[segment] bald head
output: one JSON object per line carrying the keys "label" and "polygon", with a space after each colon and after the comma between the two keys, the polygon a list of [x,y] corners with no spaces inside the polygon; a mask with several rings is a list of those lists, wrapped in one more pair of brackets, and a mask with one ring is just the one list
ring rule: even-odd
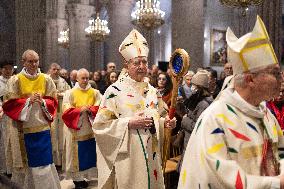
{"label": "bald head", "polygon": [[77,75],[77,70],[72,70],[70,73],[70,80],[72,81],[76,81]]}
{"label": "bald head", "polygon": [[66,69],[62,68],[60,71],[60,76],[66,79],[68,78],[68,71]]}
{"label": "bald head", "polygon": [[88,70],[84,69],[86,68],[82,68],[78,70],[77,75],[77,80],[80,87],[84,89],[87,87],[89,79],[89,74]]}
{"label": "bald head", "polygon": [[79,75],[86,74],[86,73],[89,74],[89,71],[87,69],[83,68],[82,68],[78,70],[77,73],[77,77],[79,77]]}
{"label": "bald head", "polygon": [[25,51],[22,55],[22,61],[28,60],[27,59],[28,57],[32,57],[31,56],[36,58],[39,59],[39,57],[38,53],[33,50],[29,49]]}
{"label": "bald head", "polygon": [[112,71],[115,71],[116,70],[116,66],[114,62],[109,62],[107,65],[107,71],[108,73]]}
{"label": "bald head", "polygon": [[29,50],[27,50],[23,53],[21,62],[22,62],[24,67],[25,67],[26,72],[32,75],[33,75],[37,74],[38,70],[39,62],[39,57],[37,53],[33,50],[27,49]]}

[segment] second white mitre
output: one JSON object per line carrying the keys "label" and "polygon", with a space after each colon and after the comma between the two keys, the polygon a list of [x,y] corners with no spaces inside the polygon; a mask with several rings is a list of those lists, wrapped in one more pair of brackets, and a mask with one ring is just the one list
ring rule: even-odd
{"label": "second white mitre", "polygon": [[149,50],[147,41],[146,40],[137,30],[133,29],[129,34],[124,40],[120,46],[119,49],[119,51],[125,60],[128,61],[131,59],[141,56],[149,57],[148,56]]}
{"label": "second white mitre", "polygon": [[233,66],[233,70],[234,74],[240,74],[244,72],[249,71],[278,63],[278,61],[271,43],[268,35],[267,31],[263,22],[259,16],[257,16],[256,24],[255,25],[253,31],[239,38],[237,38],[230,28],[227,29],[226,38],[228,46],[228,60]]}

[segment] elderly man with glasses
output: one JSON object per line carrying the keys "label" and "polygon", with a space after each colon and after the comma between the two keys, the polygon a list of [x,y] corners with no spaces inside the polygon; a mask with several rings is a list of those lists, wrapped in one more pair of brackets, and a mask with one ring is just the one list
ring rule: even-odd
{"label": "elderly man with glasses", "polygon": [[153,188],[160,189],[164,188],[164,183],[161,165],[160,147],[163,134],[164,127],[175,127],[175,119],[164,118],[160,115],[166,117],[165,105],[156,89],[149,84],[142,81],[147,73],[149,48],[145,39],[137,30],[132,30],[120,46],[119,50],[125,61],[125,69],[115,83],[109,86],[105,93],[97,115],[95,119],[93,128],[96,138],[97,145],[98,184],[98,189],[124,189]]}
{"label": "elderly man with glasses", "polygon": [[229,62],[232,62],[234,75],[234,84],[230,86],[222,92],[220,97],[208,107],[198,119],[187,146],[180,174],[178,189],[191,188],[218,188],[220,189],[235,188],[239,189],[244,188],[259,189],[274,188],[284,188],[283,161],[279,159],[279,149],[284,147],[283,133],[276,119],[266,106],[264,102],[278,96],[282,79],[279,65],[263,22],[258,16],[253,31],[238,39],[229,28],[227,31],[228,54]]}
{"label": "elderly man with glasses", "polygon": [[12,171],[12,180],[19,184],[25,189],[60,189],[60,184],[57,172],[53,163],[50,129],[50,125],[54,118],[57,106],[56,93],[56,87],[50,76],[39,72],[39,55],[33,50],[26,50],[22,56],[23,69],[20,73],[10,78],[7,84],[8,88],[7,99],[9,100],[4,103],[3,107],[5,114],[13,120],[9,124],[8,128],[11,139],[12,157],[13,164]]}

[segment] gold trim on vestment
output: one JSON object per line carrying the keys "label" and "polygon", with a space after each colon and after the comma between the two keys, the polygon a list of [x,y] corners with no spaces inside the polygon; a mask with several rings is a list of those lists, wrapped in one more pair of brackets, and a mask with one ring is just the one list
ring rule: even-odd
{"label": "gold trim on vestment", "polygon": [[79,167],[78,152],[78,144],[76,140],[77,136],[77,131],[71,131],[72,133],[72,149],[73,155],[72,159],[71,168],[72,172],[77,172],[79,171]]}
{"label": "gold trim on vestment", "polygon": [[[271,41],[269,44],[274,60],[276,65],[277,63],[278,65],[278,59],[277,58],[274,50]],[[261,20],[260,25],[265,34],[267,38],[267,40],[268,38],[270,42],[270,39],[265,26],[263,22]]]}
{"label": "gold trim on vestment", "polygon": [[22,125],[23,127],[22,123],[14,122],[16,125],[13,124],[13,127],[17,127],[18,131],[18,135],[20,148],[21,158],[22,156],[22,162],[23,168],[27,168],[28,166],[28,160],[25,146],[24,135],[23,129]]}
{"label": "gold trim on vestment", "polygon": [[[249,68],[248,64],[243,56],[243,54],[249,51],[250,51],[260,48],[264,46],[268,46],[268,48],[272,48],[271,47],[270,45],[266,43],[267,44],[260,44],[257,46],[253,46],[249,48],[245,48],[241,51],[239,55],[243,65],[244,69],[244,71],[248,71],[249,69]],[[269,53],[270,52],[271,53],[273,52],[272,50],[274,49],[270,49]]]}
{"label": "gold trim on vestment", "polygon": [[25,134],[30,133],[36,133],[48,130],[50,130],[50,126],[49,125],[45,125],[43,126],[39,126],[27,128],[23,128],[23,131]]}
{"label": "gold trim on vestment", "polygon": [[262,154],[262,145],[258,145],[260,146],[253,146],[244,148],[243,147],[240,151],[241,156],[245,159],[249,159],[261,156]]}
{"label": "gold trim on vestment", "polygon": [[93,133],[92,133],[85,135],[81,136],[77,136],[73,138],[77,141],[84,141],[88,140],[92,138],[95,138]]}
{"label": "gold trim on vestment", "polygon": [[265,44],[270,44],[270,41],[268,39],[264,38],[256,38],[258,39],[251,40],[246,44],[244,49],[255,47],[258,47]]}

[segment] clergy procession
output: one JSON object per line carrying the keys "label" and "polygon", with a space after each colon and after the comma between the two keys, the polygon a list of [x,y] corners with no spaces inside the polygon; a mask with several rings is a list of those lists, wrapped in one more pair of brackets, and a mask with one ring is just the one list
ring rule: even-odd
{"label": "clergy procession", "polygon": [[[20,58],[22,70],[17,74],[14,69],[15,63],[9,60],[1,62],[0,91],[1,100],[0,113],[0,188],[33,189],[87,188],[102,189],[183,189],[195,188],[204,189],[284,189],[284,119],[283,104],[284,76],[270,40],[266,27],[261,18],[257,16],[253,30],[238,38],[229,27],[226,32],[227,54],[227,62],[224,66],[223,77],[217,79],[217,72],[210,67],[198,68],[196,73],[190,70],[190,57],[184,49],[175,50],[168,65],[148,66],[149,45],[144,36],[136,29],[130,31],[117,49],[121,55],[123,68],[118,72],[116,63],[108,62],[106,70],[90,71],[84,68],[68,71],[57,63],[51,63],[46,74],[40,68],[41,57],[35,50],[29,49],[25,50]],[[72,182],[70,186],[64,185],[68,181]]]}

